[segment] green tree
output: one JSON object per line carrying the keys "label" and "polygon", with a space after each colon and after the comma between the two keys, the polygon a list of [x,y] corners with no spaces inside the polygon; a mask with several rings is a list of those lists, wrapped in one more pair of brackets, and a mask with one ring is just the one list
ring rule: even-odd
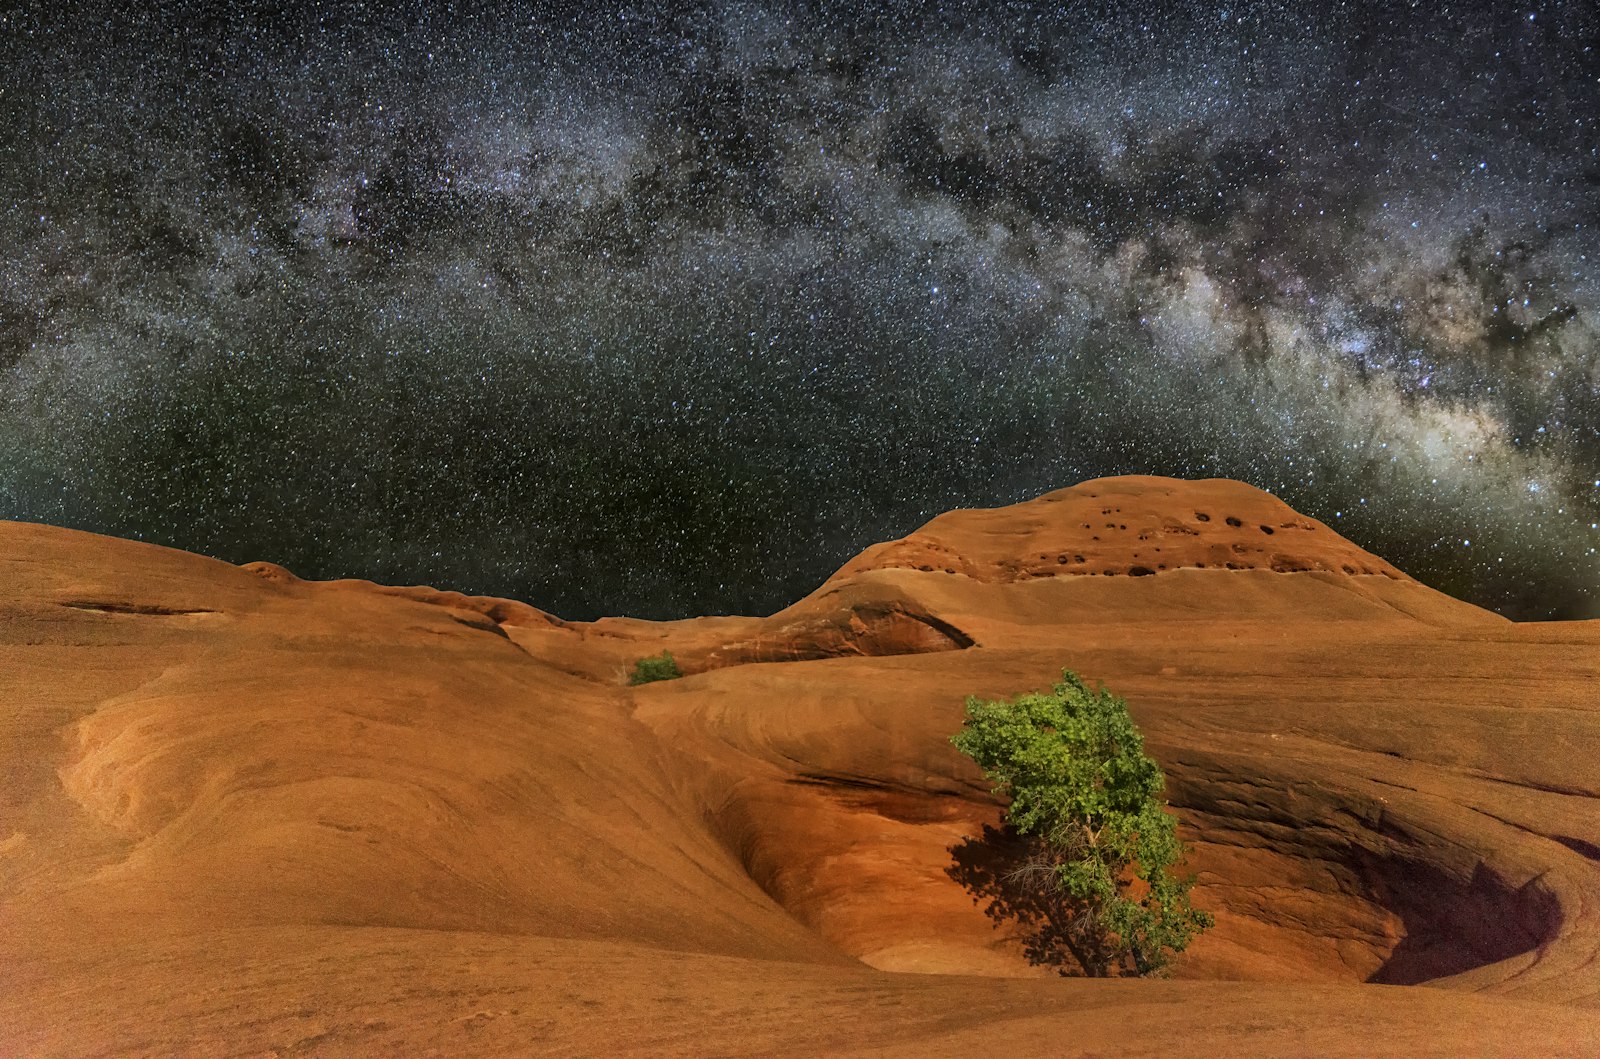
{"label": "green tree", "polygon": [[1211,916],[1190,906],[1192,879],[1171,873],[1186,850],[1176,837],[1176,820],[1157,797],[1165,782],[1158,764],[1143,752],[1143,740],[1123,701],[1102,687],[1092,689],[1072,671],[1049,691],[1026,693],[1010,701],[968,699],[966,721],[951,742],[980,765],[998,793],[1010,799],[1005,820],[1030,842],[1028,857],[1008,878],[1012,884],[1031,888],[1058,903],[1067,945],[1089,975],[1149,974],[1160,970],[1202,930],[1214,924]]}
{"label": "green tree", "polygon": [[676,679],[683,675],[670,652],[664,650],[661,655],[642,658],[637,661],[630,679],[630,685],[640,685],[661,680]]}

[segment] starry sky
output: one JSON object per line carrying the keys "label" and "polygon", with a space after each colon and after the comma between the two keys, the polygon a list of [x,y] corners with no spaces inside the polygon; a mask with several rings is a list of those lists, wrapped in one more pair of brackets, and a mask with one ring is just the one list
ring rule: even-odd
{"label": "starry sky", "polygon": [[161,3],[0,5],[0,515],[154,541],[239,562],[267,558],[308,577],[358,576],[521,598],[567,618],[772,612],[805,594],[864,545],[903,535],[944,509],[1009,503],[1102,474],[1225,476],[1258,484],[1434,586],[1519,619],[1600,617],[1600,10],[1591,3],[811,3],[363,5]]}

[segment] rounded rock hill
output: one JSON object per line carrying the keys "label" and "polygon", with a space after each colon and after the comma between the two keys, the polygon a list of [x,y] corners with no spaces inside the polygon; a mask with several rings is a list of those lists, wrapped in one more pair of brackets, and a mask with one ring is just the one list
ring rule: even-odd
{"label": "rounded rock hill", "polygon": [[1273,495],[1243,483],[1222,479],[1187,481],[1144,475],[1094,480],[1009,507],[946,512],[906,538],[874,546],[844,566],[832,580],[847,579],[873,569],[906,569],[959,574],[988,584],[1067,575],[1147,576],[1180,569],[1265,570],[1282,573],[1318,571],[1409,580],[1401,571],[1338,535],[1323,523],[1300,514]]}

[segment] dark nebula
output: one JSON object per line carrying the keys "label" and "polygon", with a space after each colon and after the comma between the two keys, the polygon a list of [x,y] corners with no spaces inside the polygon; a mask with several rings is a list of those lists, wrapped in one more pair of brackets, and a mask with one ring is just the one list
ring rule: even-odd
{"label": "dark nebula", "polygon": [[794,4],[402,6],[160,3],[7,5],[0,32],[0,515],[141,538],[234,560],[271,559],[309,577],[360,576],[518,597],[568,617],[773,611],[807,592],[855,551],[953,507],[1010,503],[1096,475],[1231,476],[1262,486],[1437,587],[1518,618],[1600,615],[1600,8],[1578,0],[1552,4]]}

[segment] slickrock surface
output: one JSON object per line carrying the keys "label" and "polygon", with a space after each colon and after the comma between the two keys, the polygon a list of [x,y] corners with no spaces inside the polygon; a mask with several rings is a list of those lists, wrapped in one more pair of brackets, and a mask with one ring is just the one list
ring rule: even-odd
{"label": "slickrock surface", "polygon": [[[773,617],[567,623],[520,603],[355,582],[307,583],[266,562],[242,568],[161,548],[46,527],[0,522],[0,1054],[971,1054],[1595,1054],[1600,1051],[1600,696],[1600,623],[1516,625],[1428,589],[1268,495],[1235,482],[1131,478],[1094,481],[1009,508],[945,514],[904,540],[870,548],[807,598]],[[1192,844],[1197,903],[1218,918],[1166,981],[1064,979],[1029,961],[1029,930],[990,906],[1008,901],[997,806],[977,771],[948,745],[967,695],[1004,696],[1049,684],[1067,666],[1127,696]],[[628,688],[632,662],[669,648],[687,677]]]}

